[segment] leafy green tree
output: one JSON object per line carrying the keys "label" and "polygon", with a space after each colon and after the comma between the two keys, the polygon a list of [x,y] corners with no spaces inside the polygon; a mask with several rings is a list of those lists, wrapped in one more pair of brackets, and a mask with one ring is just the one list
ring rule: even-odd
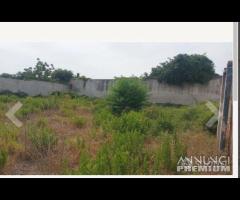
{"label": "leafy green tree", "polygon": [[125,77],[120,77],[122,78],[115,78],[115,81],[112,87],[110,88],[109,93],[107,97],[107,100],[113,113],[118,114],[120,114],[125,111],[134,110],[140,110],[147,100],[147,88],[145,84],[138,78],[134,77],[129,78]]}
{"label": "leafy green tree", "polygon": [[65,82],[65,83],[70,81],[73,77],[73,75],[72,71],[62,69],[59,69],[55,70],[52,74],[52,79],[60,82]]}
{"label": "leafy green tree", "polygon": [[51,63],[50,66],[48,63],[41,61],[38,57],[37,60],[37,64],[36,64],[34,69],[33,72],[37,79],[42,80],[50,80],[51,78],[52,72],[54,71],[54,67]]}
{"label": "leafy green tree", "polygon": [[34,68],[30,67],[29,68],[25,68],[23,72],[18,72],[16,76],[20,79],[29,80],[33,79],[34,80],[45,80],[43,81],[51,80],[51,76],[53,71],[54,71],[54,66],[52,64],[50,65],[47,63],[42,61],[38,58],[37,57],[37,62]]}
{"label": "leafy green tree", "polygon": [[216,77],[214,66],[214,64],[205,54],[201,55],[195,54],[191,55],[185,54],[178,54],[178,55],[174,57],[174,58],[162,63],[158,66],[152,69],[151,73],[149,75],[145,73],[144,75],[145,79],[156,79],[160,81],[161,82],[165,82],[171,84],[177,85],[181,85],[184,83],[191,83],[189,84],[198,83],[202,84],[206,83],[213,78]]}

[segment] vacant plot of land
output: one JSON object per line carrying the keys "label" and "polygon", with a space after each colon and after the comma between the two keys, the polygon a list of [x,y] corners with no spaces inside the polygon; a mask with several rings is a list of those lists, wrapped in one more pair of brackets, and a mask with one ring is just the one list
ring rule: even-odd
{"label": "vacant plot of land", "polygon": [[[205,105],[204,103],[193,106],[146,105],[142,110],[137,112],[133,111],[119,115],[113,115],[108,108],[105,100],[97,99],[91,99],[84,97],[79,97],[69,94],[60,94],[47,97],[28,97],[22,98],[10,95],[0,95],[0,174],[20,174],[29,175],[40,174],[53,174],[98,175],[125,174],[133,175],[152,174],[178,174],[176,171],[176,166],[180,156],[203,155],[210,156],[219,154],[217,151],[217,139],[215,134],[205,129],[205,123],[210,119],[213,114]],[[22,128],[17,128],[4,116],[8,109],[17,102],[18,101],[23,102],[23,107],[18,111],[17,116],[24,124]]]}

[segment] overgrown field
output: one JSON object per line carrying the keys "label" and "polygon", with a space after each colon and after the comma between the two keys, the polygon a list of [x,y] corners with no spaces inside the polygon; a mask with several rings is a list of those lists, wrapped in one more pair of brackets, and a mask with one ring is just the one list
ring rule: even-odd
{"label": "overgrown field", "polygon": [[[172,174],[178,174],[176,170],[176,165],[180,156],[203,155],[209,156],[218,155],[216,134],[206,129],[205,124],[213,115],[204,103],[192,106],[153,105],[149,104],[139,111],[132,111],[118,115],[113,115],[103,99],[92,99],[85,97],[80,97],[70,94],[57,94],[47,97],[26,97],[22,98],[11,95],[0,95],[0,174],[50,174],[99,175],[142,175],[157,174],[161,175]],[[16,127],[4,116],[8,109],[18,101],[22,102],[23,106],[17,113],[17,117],[24,123],[23,127],[19,128]]]}

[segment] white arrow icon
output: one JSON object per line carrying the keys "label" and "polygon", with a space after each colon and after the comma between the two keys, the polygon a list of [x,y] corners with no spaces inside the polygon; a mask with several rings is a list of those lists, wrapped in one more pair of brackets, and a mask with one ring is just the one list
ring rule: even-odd
{"label": "white arrow icon", "polygon": [[215,105],[209,101],[205,104],[215,115],[212,117],[211,118],[206,124],[207,127],[210,128],[213,126],[216,121],[218,121],[218,111]]}
{"label": "white arrow icon", "polygon": [[16,118],[14,114],[22,107],[22,103],[21,102],[17,102],[5,115],[19,128],[24,124],[19,120]]}

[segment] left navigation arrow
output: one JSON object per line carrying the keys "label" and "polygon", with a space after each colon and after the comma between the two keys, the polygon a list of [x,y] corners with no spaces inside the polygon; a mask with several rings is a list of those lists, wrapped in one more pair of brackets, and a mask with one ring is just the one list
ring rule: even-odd
{"label": "left navigation arrow", "polygon": [[15,113],[22,107],[22,103],[21,102],[18,102],[11,108],[10,109],[5,115],[9,118],[7,119],[11,120],[19,129],[23,124],[23,123],[15,117]]}

